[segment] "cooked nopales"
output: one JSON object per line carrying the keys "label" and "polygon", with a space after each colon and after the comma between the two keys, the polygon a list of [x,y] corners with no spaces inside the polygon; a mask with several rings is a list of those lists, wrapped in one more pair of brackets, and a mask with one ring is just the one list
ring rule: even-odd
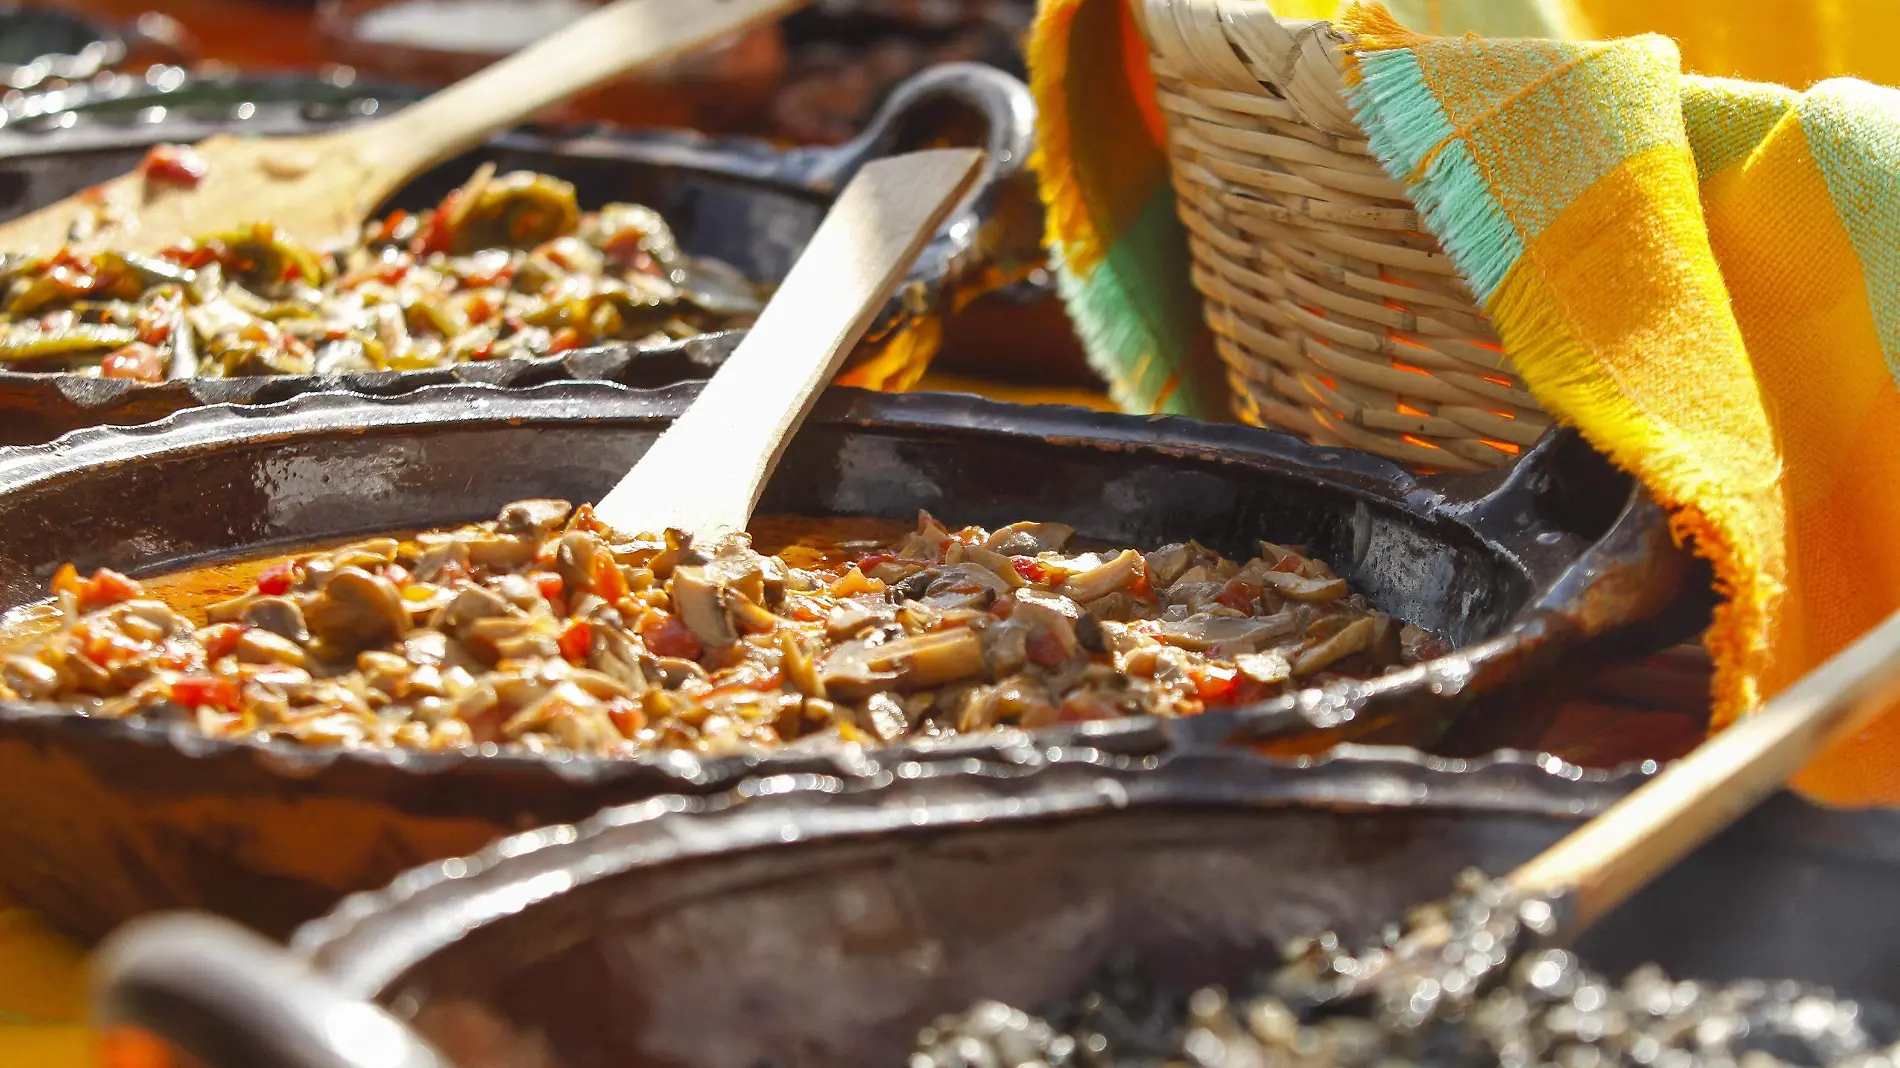
{"label": "cooked nopales", "polygon": [[497,176],[488,164],[434,209],[416,216],[400,210],[367,225],[360,243],[341,251],[305,249],[265,222],[239,232],[209,235],[150,257],[117,251],[0,256],[0,368],[158,382],[169,378],[325,374],[426,369],[473,361],[548,355],[612,340],[650,344],[748,324],[761,306],[761,291],[728,265],[683,253],[663,219],[648,207],[617,202],[583,214],[570,183],[530,171]]}
{"label": "cooked nopales", "polygon": [[69,564],[55,579],[56,629],[0,660],[0,696],[68,702],[92,717],[141,716],[186,723],[213,737],[271,736],[308,743],[446,750],[496,743],[518,749],[623,756],[662,748],[718,753],[811,740],[865,742],[1146,714],[1177,716],[1253,701],[1342,674],[1369,676],[1443,652],[1443,641],[1370,608],[1322,563],[1288,547],[1262,543],[1260,557],[1238,564],[1192,542],[1152,550],[1071,550],[1072,529],[1054,522],[949,530],[926,514],[896,545],[810,538],[763,555],[742,535],[700,546],[673,534],[622,539],[567,501],[526,500],[507,505],[496,520],[402,538],[383,537],[275,563],[244,594],[191,617],[109,569],[83,579]]}
{"label": "cooked nopales", "polygon": [[[1553,928],[1551,903],[1515,896],[1505,884],[1467,871],[1452,898],[1416,909],[1410,926],[1450,927],[1451,941],[1426,959],[1398,961],[1403,929],[1395,924],[1356,953],[1332,932],[1299,938],[1285,948],[1284,961],[1231,995],[1223,988],[1171,989],[1133,960],[1119,961],[1083,994],[1036,1015],[993,1000],[941,1017],[920,1032],[908,1068],[1651,1068],[1891,1068],[1900,1054],[1900,1018],[1890,1006],[1846,999],[1830,989],[1792,980],[1705,982],[1673,979],[1656,964],[1641,965],[1618,982],[1592,969],[1571,951],[1537,944]],[[1341,997],[1369,976],[1374,988],[1364,996]]]}

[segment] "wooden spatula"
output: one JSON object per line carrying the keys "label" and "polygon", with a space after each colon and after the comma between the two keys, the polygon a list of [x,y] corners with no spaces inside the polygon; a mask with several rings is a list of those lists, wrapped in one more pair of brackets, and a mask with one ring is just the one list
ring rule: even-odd
{"label": "wooden spatula", "polygon": [[267,221],[308,246],[324,249],[353,240],[369,214],[412,177],[545,107],[624,72],[676,55],[800,7],[802,0],[619,0],[387,119],[335,133],[303,137],[269,138],[211,137],[194,148],[205,169],[195,186],[135,171],[0,226],[0,252],[52,251],[69,242],[82,249],[108,246],[150,253],[180,241]]}
{"label": "wooden spatula", "polygon": [[914,153],[868,164],[850,181],[741,344],[703,388],[693,405],[662,435],[623,480],[596,505],[597,517],[625,534],[656,534],[673,527],[704,541],[744,529],[766,481],[794,432],[900,277],[975,178],[984,153],[969,149],[943,149]]}
{"label": "wooden spatula", "polygon": [[[1526,897],[1559,901],[1555,930],[1545,940],[1562,943],[1573,939],[1662,872],[1764,800],[1824,749],[1856,732],[1881,713],[1900,705],[1900,612],[1896,614],[1777,696],[1757,713],[1730,726],[1590,822],[1505,877],[1507,886]],[[1401,944],[1395,958],[1417,960],[1443,945],[1449,933],[1442,927],[1421,929]]]}

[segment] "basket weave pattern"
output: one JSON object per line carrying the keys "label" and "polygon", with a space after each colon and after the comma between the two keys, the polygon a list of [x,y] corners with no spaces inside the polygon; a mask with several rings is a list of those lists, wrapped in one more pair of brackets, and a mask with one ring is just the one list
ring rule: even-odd
{"label": "basket weave pattern", "polygon": [[1389,178],[1373,158],[1345,100],[1338,58],[1344,38],[1327,23],[1275,19],[1260,0],[1131,0],[1144,27],[1170,140],[1169,150],[1180,215],[1190,234],[1194,281],[1233,389],[1236,416],[1248,422],[1291,430],[1317,442],[1351,446],[1430,469],[1473,470],[1507,463],[1551,424],[1512,366],[1462,278],[1422,222],[1401,183]]}

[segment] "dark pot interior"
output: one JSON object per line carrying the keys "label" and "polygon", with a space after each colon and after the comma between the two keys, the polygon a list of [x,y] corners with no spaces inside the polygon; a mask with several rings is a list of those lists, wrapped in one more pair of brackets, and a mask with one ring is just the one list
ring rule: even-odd
{"label": "dark pot interior", "polygon": [[[357,901],[301,933],[297,946],[346,991],[381,1001],[467,1065],[511,1042],[545,1043],[568,1068],[900,1065],[920,1024],[989,996],[1033,1009],[1080,991],[1094,969],[1131,954],[1175,983],[1239,982],[1290,937],[1327,928],[1366,938],[1414,904],[1443,895],[1466,866],[1500,874],[1545,847],[1615,793],[1617,784],[1556,786],[1528,766],[1460,775],[1384,765],[1287,770],[1210,758],[1134,777],[1068,768],[1035,774],[1038,783],[958,781],[849,797],[790,794],[740,802],[710,815],[613,812],[569,845],[547,837],[440,872],[417,873],[389,893]],[[1602,924],[1579,946],[1586,960],[1614,974],[1653,960],[1681,978],[1795,977],[1890,1001],[1900,995],[1892,960],[1900,929],[1881,920],[1885,888],[1900,872],[1900,824],[1893,815],[1828,813],[1782,797],[1724,834]],[[477,1040],[470,1016],[503,1025]]]}

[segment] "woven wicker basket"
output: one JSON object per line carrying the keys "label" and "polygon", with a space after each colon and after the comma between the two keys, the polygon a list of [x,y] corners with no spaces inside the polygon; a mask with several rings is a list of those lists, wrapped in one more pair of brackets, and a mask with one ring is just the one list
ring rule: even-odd
{"label": "woven wicker basket", "polygon": [[1327,23],[1275,19],[1262,0],[1130,0],[1147,39],[1169,132],[1173,182],[1192,247],[1195,283],[1233,388],[1237,415],[1248,422],[1288,429],[1323,443],[1349,445],[1423,467],[1470,470],[1507,463],[1551,424],[1523,385],[1471,293],[1397,182],[1374,160],[1343,96],[1339,50],[1347,39]]}

